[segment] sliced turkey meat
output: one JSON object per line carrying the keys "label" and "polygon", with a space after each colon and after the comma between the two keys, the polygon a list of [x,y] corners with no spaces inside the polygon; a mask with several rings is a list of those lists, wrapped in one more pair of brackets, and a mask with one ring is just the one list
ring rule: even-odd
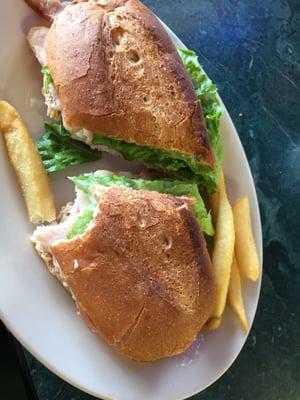
{"label": "sliced turkey meat", "polygon": [[37,27],[35,27],[31,28],[27,36],[27,39],[32,50],[39,62],[43,67],[47,65],[46,56],[44,46],[47,34],[48,34],[49,28],[41,26]]}
{"label": "sliced turkey meat", "polygon": [[59,0],[25,0],[26,3],[40,15],[50,21],[51,21],[64,9],[66,5],[70,3],[69,1],[67,2],[63,2],[63,3]]}

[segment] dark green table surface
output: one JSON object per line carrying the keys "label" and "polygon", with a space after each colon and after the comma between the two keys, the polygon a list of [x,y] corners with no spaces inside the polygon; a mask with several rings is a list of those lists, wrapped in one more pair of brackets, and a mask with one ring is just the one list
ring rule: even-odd
{"label": "dark green table surface", "polygon": [[[193,398],[200,400],[300,400],[300,211],[300,0],[145,0],[146,4],[179,36],[188,47],[196,50],[207,73],[217,82],[220,94],[234,122],[246,151],[255,181],[261,210],[264,241],[264,272],[261,298],[255,322],[245,346],[235,363],[225,375],[209,389]],[[27,358],[39,400],[86,400],[91,398],[65,383],[51,373],[27,353]]]}

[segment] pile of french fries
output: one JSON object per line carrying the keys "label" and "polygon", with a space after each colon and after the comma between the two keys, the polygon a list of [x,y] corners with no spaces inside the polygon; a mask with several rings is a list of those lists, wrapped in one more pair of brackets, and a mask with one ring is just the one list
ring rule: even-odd
{"label": "pile of french fries", "polygon": [[244,196],[238,199],[232,208],[227,197],[223,173],[222,172],[218,190],[210,197],[209,201],[216,230],[212,255],[212,262],[216,280],[217,294],[216,304],[213,312],[207,324],[208,329],[217,329],[220,325],[222,320],[222,316],[227,302],[237,316],[243,329],[247,332],[249,329],[249,325],[243,299],[241,281],[241,276],[252,281],[257,281],[260,273],[259,261],[252,229],[249,201],[248,197]]}
{"label": "pile of french fries", "polygon": [[[231,207],[227,197],[223,173],[221,175],[219,188],[209,199],[212,215],[216,230],[212,255],[212,262],[216,279],[217,293],[216,305],[207,325],[209,329],[215,329],[220,326],[226,303],[227,301],[239,319],[244,331],[250,330],[242,295],[241,276],[256,282],[259,277],[259,261],[252,231],[249,201],[247,197],[242,197]],[[17,112],[11,105],[4,101],[0,101],[0,130],[3,134],[9,157],[18,178],[28,211],[29,219],[33,224],[55,221],[56,215],[52,193],[48,177],[39,154],[25,125],[20,118]]]}

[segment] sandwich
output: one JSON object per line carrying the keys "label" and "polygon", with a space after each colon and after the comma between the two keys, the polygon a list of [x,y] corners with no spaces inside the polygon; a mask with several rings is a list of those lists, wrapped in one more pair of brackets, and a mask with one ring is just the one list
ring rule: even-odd
{"label": "sandwich", "polygon": [[[43,89],[49,116],[60,123],[72,138],[84,142],[94,148],[115,153],[129,160],[138,160],[167,172],[178,178],[201,184],[210,191],[215,191],[218,182],[220,169],[220,145],[216,127],[220,114],[220,105],[215,103],[212,111],[212,92],[216,90],[195,63],[193,54],[182,51],[180,56],[164,28],[151,11],[138,0],[74,1],[65,5],[57,0],[47,1],[27,0],[28,4],[53,21],[50,27],[33,27],[28,34],[29,44],[41,64],[44,78]],[[205,93],[207,104],[202,104],[198,97]],[[187,71],[181,58],[186,61]]]}
{"label": "sandwich", "polygon": [[31,238],[36,249],[50,270],[70,292],[82,317],[94,332],[98,334],[116,350],[137,361],[152,361],[181,353],[190,346],[210,316],[215,303],[215,285],[210,258],[207,250],[202,225],[207,232],[211,221],[195,184],[188,184],[178,181],[139,179],[115,175],[106,171],[99,171],[70,178],[76,187],[76,200],[62,210],[60,222],[50,225],[37,227]]}

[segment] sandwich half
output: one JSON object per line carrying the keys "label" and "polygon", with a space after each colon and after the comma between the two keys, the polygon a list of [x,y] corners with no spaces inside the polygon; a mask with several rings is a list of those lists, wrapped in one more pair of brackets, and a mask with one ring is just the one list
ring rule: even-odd
{"label": "sandwich half", "polygon": [[[71,136],[101,150],[116,152],[129,160],[138,160],[172,173],[179,178],[207,185],[214,189],[218,179],[215,156],[209,136],[201,104],[197,97],[193,84],[175,47],[159,20],[138,0],[122,0],[73,2],[63,7],[58,6],[59,1],[55,0],[50,11],[55,9],[51,27],[33,27],[27,36],[30,45],[43,67],[44,81],[43,90],[48,108],[48,116],[61,121]],[[30,0],[40,12],[43,8],[44,1]]]}
{"label": "sandwich half", "polygon": [[62,213],[62,220],[57,224],[37,227],[32,237],[33,243],[50,270],[71,293],[76,303],[79,312],[91,329],[105,339],[107,343],[123,354],[137,361],[151,361],[181,353],[189,347],[211,314],[215,300],[215,284],[210,260],[201,226],[202,220],[207,229],[210,220],[199,195],[193,196],[194,188],[180,182],[162,181],[151,181],[129,178],[101,171],[91,174],[86,174],[71,179],[75,182],[77,196],[73,204],[66,205]]}

